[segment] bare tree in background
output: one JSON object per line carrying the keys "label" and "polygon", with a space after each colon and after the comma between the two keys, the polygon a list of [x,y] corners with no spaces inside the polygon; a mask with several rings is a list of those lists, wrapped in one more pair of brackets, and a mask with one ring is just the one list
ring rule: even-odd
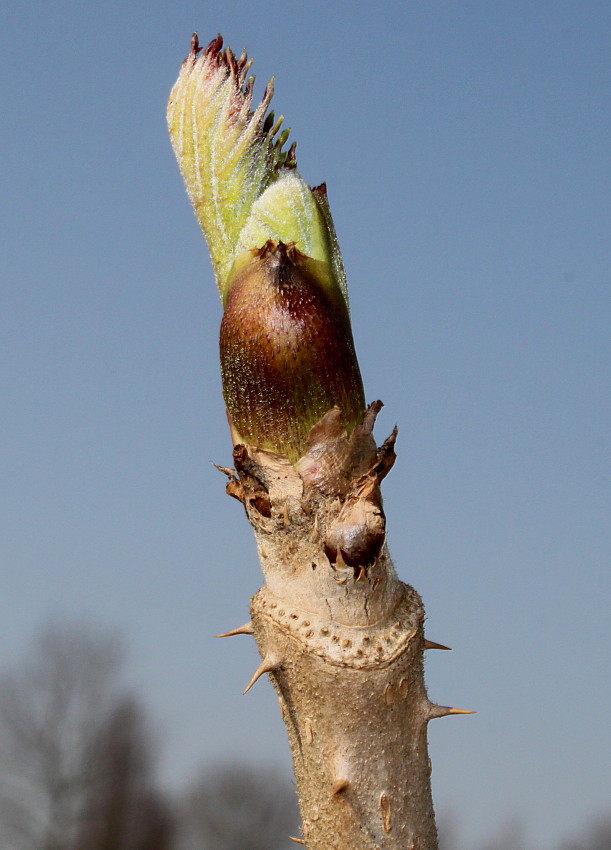
{"label": "bare tree in background", "polygon": [[5,850],[164,850],[170,845],[145,841],[147,827],[142,818],[167,822],[150,782],[150,768],[140,715],[135,703],[121,695],[119,677],[121,654],[117,639],[81,628],[51,627],[42,632],[21,667],[0,677],[0,846]]}
{"label": "bare tree in background", "polygon": [[559,850],[611,850],[611,814],[596,822],[585,830],[584,837],[570,840],[562,843]]}
{"label": "bare tree in background", "polygon": [[516,820],[512,820],[501,828],[493,837],[487,840],[481,845],[480,850],[528,850],[529,846],[526,839],[524,829],[521,823]]}
{"label": "bare tree in background", "polygon": [[461,840],[459,821],[455,816],[447,813],[441,816],[438,823],[439,841],[439,850],[465,850],[468,846],[468,850],[529,850],[530,846],[526,842],[523,830],[519,822],[512,821],[497,829],[495,833],[482,842],[478,843],[475,848]]}
{"label": "bare tree in background", "polygon": [[156,789],[152,781],[151,747],[146,733],[143,712],[138,703],[131,697],[124,697],[115,707],[92,747],[91,760],[94,769],[83,810],[82,824],[77,844],[78,850],[169,850],[173,835],[173,818],[168,804]]}
{"label": "bare tree in background", "polygon": [[[568,840],[566,839],[554,845],[555,850],[611,850],[611,815],[606,815],[585,826],[580,836]],[[475,850],[531,850],[535,846],[526,841],[524,830],[519,822],[514,820],[499,829],[496,834],[476,846]],[[440,850],[463,850],[465,844],[459,840],[460,836],[457,819],[449,814],[441,817],[439,825],[439,844]],[[538,846],[536,850],[543,850]],[[552,846],[546,845],[550,850]]]}
{"label": "bare tree in background", "polygon": [[275,772],[234,763],[207,771],[188,794],[182,813],[182,832],[178,850],[281,850],[295,846],[287,836],[297,835],[299,819],[296,794],[289,781],[282,781]]}

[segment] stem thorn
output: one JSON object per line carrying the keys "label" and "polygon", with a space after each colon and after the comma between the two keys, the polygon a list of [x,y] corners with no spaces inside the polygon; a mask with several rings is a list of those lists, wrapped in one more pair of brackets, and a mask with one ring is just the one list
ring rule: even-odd
{"label": "stem thorn", "polygon": [[246,635],[253,635],[254,631],[252,621],[248,621],[248,622],[232,630],[219,634],[215,635],[215,637],[220,638],[225,637],[245,634]]}
{"label": "stem thorn", "polygon": [[429,719],[451,715],[475,714],[476,712],[472,710],[468,710],[455,707],[435,705],[431,703],[429,706]]}
{"label": "stem thorn", "polygon": [[432,649],[447,650],[451,651],[451,647],[425,639],[424,644],[425,649]]}
{"label": "stem thorn", "polygon": [[282,662],[277,656],[273,655],[267,656],[267,654],[255,671],[250,681],[243,692],[243,695],[247,693],[264,673],[276,670],[281,666]]}

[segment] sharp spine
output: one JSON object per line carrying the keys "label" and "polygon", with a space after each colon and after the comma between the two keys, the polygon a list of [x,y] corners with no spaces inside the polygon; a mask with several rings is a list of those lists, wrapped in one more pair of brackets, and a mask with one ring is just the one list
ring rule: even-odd
{"label": "sharp spine", "polygon": [[451,651],[451,647],[425,639],[424,643],[425,649],[433,649],[446,650]]}
{"label": "sharp spine", "polygon": [[221,638],[230,636],[241,635],[254,635],[254,630],[252,621],[248,621],[248,622],[232,630],[228,631],[224,633],[218,634],[214,637]]}
{"label": "sharp spine", "polygon": [[263,674],[277,669],[281,666],[282,662],[278,657],[271,655],[270,657],[267,654],[255,671],[250,681],[243,692],[243,694],[246,694]]}
{"label": "sharp spine", "polygon": [[475,714],[476,712],[472,710],[468,710],[449,706],[442,706],[430,703],[429,706],[429,719],[451,715],[458,715]]}

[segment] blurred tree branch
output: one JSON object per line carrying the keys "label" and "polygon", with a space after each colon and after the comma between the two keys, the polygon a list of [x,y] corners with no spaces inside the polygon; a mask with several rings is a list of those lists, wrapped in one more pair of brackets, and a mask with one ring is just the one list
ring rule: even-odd
{"label": "blurred tree branch", "polygon": [[[145,734],[142,713],[135,700],[120,692],[121,649],[116,638],[79,628],[53,626],[42,631],[22,665],[3,676],[0,682],[0,835],[3,850],[168,850],[171,821],[153,783],[149,740]],[[148,838],[154,830],[154,842]]]}
{"label": "blurred tree branch", "polygon": [[290,845],[289,834],[297,834],[299,819],[296,795],[288,782],[283,782],[275,771],[234,763],[215,767],[206,771],[187,794],[181,813],[182,837],[178,850],[280,850]]}

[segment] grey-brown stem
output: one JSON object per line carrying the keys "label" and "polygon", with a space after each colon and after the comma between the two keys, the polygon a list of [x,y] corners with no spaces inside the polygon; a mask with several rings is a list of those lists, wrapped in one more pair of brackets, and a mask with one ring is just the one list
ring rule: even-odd
{"label": "grey-brown stem", "polygon": [[278,695],[292,750],[306,848],[315,850],[438,850],[431,794],[426,732],[428,720],[453,710],[429,704],[423,679],[424,611],[419,594],[398,580],[386,547],[385,524],[379,484],[394,462],[395,432],[378,450],[371,433],[380,404],[376,403],[367,410],[363,423],[347,439],[337,410],[330,411],[312,430],[307,454],[294,466],[281,456],[240,444],[234,450],[235,473],[226,469],[229,493],[243,502],[255,533],[266,585],[251,599],[252,626],[263,660],[248,687],[268,671]]}

